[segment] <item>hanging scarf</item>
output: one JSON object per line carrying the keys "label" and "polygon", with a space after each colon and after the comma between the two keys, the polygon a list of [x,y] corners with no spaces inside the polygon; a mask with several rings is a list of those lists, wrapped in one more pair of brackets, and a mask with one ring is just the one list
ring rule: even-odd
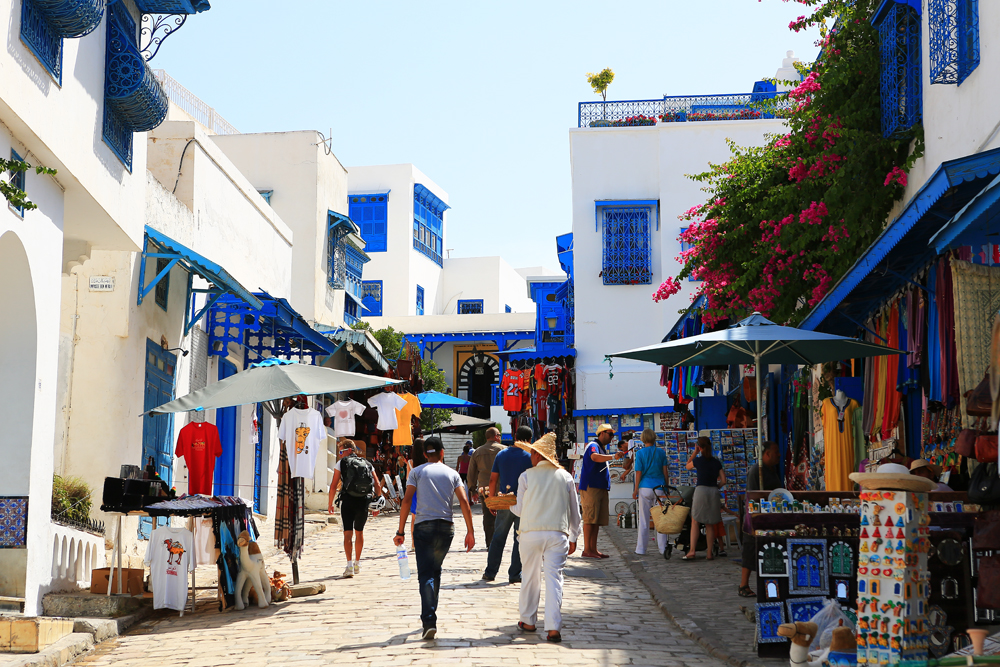
{"label": "hanging scarf", "polygon": [[938,300],[936,296],[937,290],[937,272],[935,267],[928,272],[927,282],[929,291],[933,296],[928,299],[928,310],[926,356],[929,379],[929,401],[942,401],[941,376],[941,355]]}
{"label": "hanging scarf", "polygon": [[285,551],[293,563],[301,557],[304,541],[304,520],[305,498],[305,480],[301,477],[296,477],[292,479],[293,526],[291,538],[285,547]]}
{"label": "hanging scarf", "polygon": [[[886,357],[879,356],[874,359],[873,367],[875,391],[874,396],[874,407],[873,421],[869,433],[874,441],[882,440],[880,433],[882,426],[885,412],[886,376]],[[884,345],[886,338],[886,318],[884,313],[877,316],[875,330]]]}
{"label": "hanging scarf", "polygon": [[277,496],[275,512],[275,529],[274,538],[276,547],[281,548],[287,551],[291,544],[293,515],[292,508],[292,498],[290,468],[285,447],[279,446],[280,452],[278,468],[278,479]]}
{"label": "hanging scarf", "polygon": [[[889,439],[899,420],[901,395],[896,389],[898,376],[900,355],[890,355],[885,357],[885,382],[884,395],[885,404],[881,426],[882,440]],[[890,306],[884,335],[887,339],[887,346],[893,349],[899,349],[899,305],[898,300]]]}

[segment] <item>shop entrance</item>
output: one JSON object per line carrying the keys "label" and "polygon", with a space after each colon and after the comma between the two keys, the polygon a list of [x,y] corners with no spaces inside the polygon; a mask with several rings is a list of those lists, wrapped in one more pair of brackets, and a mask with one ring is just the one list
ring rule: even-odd
{"label": "shop entrance", "polygon": [[[176,367],[176,355],[163,350],[162,346],[147,338],[145,361],[144,413],[173,399]],[[146,413],[143,419],[142,450],[140,466],[145,468],[152,460],[157,472],[168,486],[172,486],[173,459],[172,454],[172,415],[162,414],[153,416]],[[138,535],[140,540],[148,540],[152,530],[152,519],[145,517],[140,520]],[[166,525],[166,519],[159,518],[156,525]]]}
{"label": "shop entrance", "polygon": [[[214,475],[214,495],[234,496],[237,433],[237,407],[216,409],[216,421],[222,448],[222,455],[217,459]],[[218,380],[223,380],[237,373],[235,365],[220,358]]]}
{"label": "shop entrance", "polygon": [[499,360],[494,356],[478,351],[468,356],[462,365],[459,376],[459,390],[464,389],[468,390],[466,399],[483,407],[473,407],[468,409],[469,415],[477,418],[486,419],[490,418],[490,407],[492,400],[492,385],[499,382]]}

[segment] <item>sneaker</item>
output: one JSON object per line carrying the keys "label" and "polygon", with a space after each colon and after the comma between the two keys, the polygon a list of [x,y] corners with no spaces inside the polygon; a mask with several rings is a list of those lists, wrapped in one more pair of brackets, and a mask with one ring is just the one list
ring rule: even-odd
{"label": "sneaker", "polygon": [[495,577],[484,573],[482,577],[483,582],[484,581],[491,582],[495,580]]}
{"label": "sneaker", "polygon": [[352,563],[348,563],[344,572],[343,577],[346,578],[352,578],[355,572],[354,567]]}
{"label": "sneaker", "polygon": [[360,568],[359,563],[360,562],[356,561],[353,564],[353,573],[356,575],[360,573]]}
{"label": "sneaker", "polygon": [[436,628],[433,627],[429,628],[424,628],[421,638],[424,640],[433,640],[436,635]]}

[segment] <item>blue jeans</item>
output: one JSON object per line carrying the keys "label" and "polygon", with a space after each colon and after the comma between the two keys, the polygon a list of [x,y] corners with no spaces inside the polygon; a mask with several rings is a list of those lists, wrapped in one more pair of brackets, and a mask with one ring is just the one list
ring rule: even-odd
{"label": "blue jeans", "polygon": [[438,602],[443,562],[454,537],[454,526],[452,522],[441,520],[430,520],[415,524],[413,535],[421,603],[421,618],[423,629],[436,628],[436,611]]}
{"label": "blue jeans", "polygon": [[514,540],[511,564],[508,571],[508,579],[515,579],[520,577],[522,568],[519,549],[519,540],[517,534],[519,527],[520,519],[509,510],[498,510],[496,515],[493,538],[489,546],[488,558],[485,575],[489,577],[495,578],[500,568],[506,541],[512,527],[514,528]]}

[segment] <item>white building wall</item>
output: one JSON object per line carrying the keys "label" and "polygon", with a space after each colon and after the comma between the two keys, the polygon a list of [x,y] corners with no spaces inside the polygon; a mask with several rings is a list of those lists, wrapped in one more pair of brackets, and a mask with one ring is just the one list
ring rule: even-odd
{"label": "white building wall", "polygon": [[[613,365],[614,379],[610,379],[605,354],[659,342],[690,303],[698,284],[686,281],[680,293],[657,305],[651,298],[661,281],[680,272],[678,235],[683,224],[677,217],[706,197],[701,185],[685,176],[706,171],[710,162],[720,163],[730,156],[726,138],[740,145],[763,145],[766,134],[782,132],[783,122],[778,120],[668,123],[650,127],[574,129],[570,131],[571,168],[572,172],[577,370],[577,408],[582,409],[654,407],[671,404],[659,384],[660,367],[646,363],[616,359]],[[602,265],[602,231],[596,228],[595,200],[656,200],[660,201],[659,229],[651,229],[652,280],[650,285],[604,286],[600,274]]]}

